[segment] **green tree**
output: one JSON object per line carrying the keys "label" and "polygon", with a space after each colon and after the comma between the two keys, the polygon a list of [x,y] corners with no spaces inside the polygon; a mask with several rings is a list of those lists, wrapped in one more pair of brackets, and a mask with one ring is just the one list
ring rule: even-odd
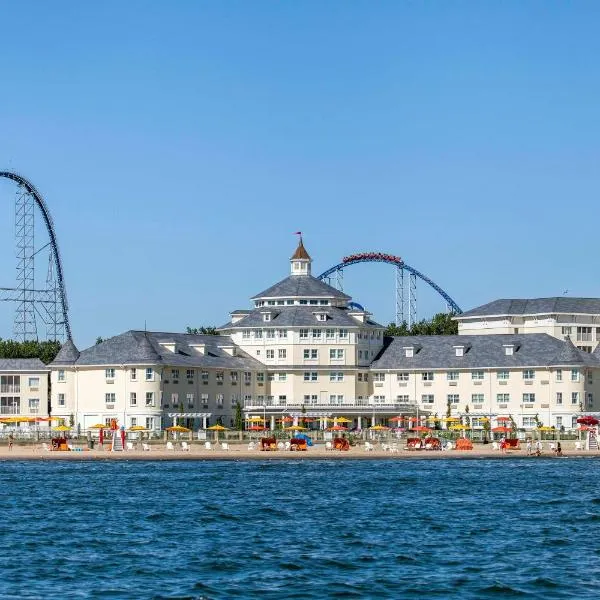
{"label": "green tree", "polygon": [[235,411],[234,426],[236,430],[242,431],[243,429],[243,422],[242,407],[240,402],[238,401],[235,406]]}
{"label": "green tree", "polygon": [[100,336],[99,335],[96,339],[95,343],[96,345],[100,344],[106,340]]}
{"label": "green tree", "polygon": [[539,428],[543,426],[543,422],[539,419],[539,415],[540,414],[536,413],[534,419],[535,419],[536,427],[537,428]]}
{"label": "green tree", "polygon": [[215,326],[202,326],[198,328],[193,328],[188,326],[186,329],[186,334],[193,334],[197,335],[199,334],[208,335],[212,335],[216,336],[220,335]]}
{"label": "green tree", "polygon": [[513,417],[512,414],[509,414],[510,421],[511,425],[511,431],[513,435],[516,435],[517,431],[517,426],[516,422]]}
{"label": "green tree", "polygon": [[392,323],[389,324],[385,331],[386,336],[428,335],[456,335],[458,332],[458,322],[453,320],[455,313],[437,313],[429,320],[424,319],[414,324],[410,327],[404,322],[398,326]]}
{"label": "green tree", "polygon": [[470,412],[469,405],[466,405],[464,411],[465,414],[464,419],[464,425],[469,426],[470,426],[471,418],[470,420],[469,414]]}
{"label": "green tree", "polygon": [[451,416],[452,406],[450,398],[447,399],[446,416],[447,418]]}
{"label": "green tree", "polygon": [[20,342],[13,340],[2,340],[0,337],[0,358],[12,358],[16,359],[29,358],[38,358],[46,364],[52,362],[55,358],[59,351],[61,346],[60,342],[56,340],[52,341],[28,341]]}

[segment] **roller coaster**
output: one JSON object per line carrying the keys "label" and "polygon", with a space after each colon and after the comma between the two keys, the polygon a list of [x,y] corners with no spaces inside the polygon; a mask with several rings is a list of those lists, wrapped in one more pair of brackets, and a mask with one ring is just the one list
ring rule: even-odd
{"label": "roller coaster", "polygon": [[[395,281],[395,320],[397,326],[405,322],[410,326],[417,322],[417,279],[421,280],[429,286],[444,299],[448,311],[457,314],[463,313],[456,302],[439,286],[421,272],[405,263],[401,257],[379,252],[363,252],[344,257],[341,263],[337,264],[320,274],[318,278],[343,291],[343,279],[344,269],[352,265],[363,263],[384,263],[392,265],[395,269],[396,276]],[[408,278],[408,285],[405,283]],[[404,276],[408,272],[408,277]]]}
{"label": "roller coaster", "polygon": [[[17,187],[15,209],[15,235],[17,264],[16,287],[0,287],[0,301],[17,303],[13,334],[16,340],[21,341],[38,339],[38,322],[46,326],[46,339],[63,341],[71,337],[65,279],[55,228],[47,205],[39,192],[25,177],[10,171],[0,171],[0,177],[16,183]],[[35,244],[35,207],[39,208],[49,241],[36,249]],[[43,258],[43,252],[48,253],[48,266],[45,280],[42,285],[36,284],[35,271],[36,258]]]}

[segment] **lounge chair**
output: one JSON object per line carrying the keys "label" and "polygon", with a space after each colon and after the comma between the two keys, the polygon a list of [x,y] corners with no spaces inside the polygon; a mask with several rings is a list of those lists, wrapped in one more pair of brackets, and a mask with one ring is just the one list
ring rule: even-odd
{"label": "lounge chair", "polygon": [[221,450],[228,451],[229,451],[229,444],[225,442],[221,442],[220,447],[221,445]]}
{"label": "lounge chair", "polygon": [[496,441],[492,442],[492,450],[499,450],[499,445]]}
{"label": "lounge chair", "polygon": [[364,450],[367,451],[373,451],[374,449],[373,444],[370,442],[366,441],[364,445]]}
{"label": "lounge chair", "polygon": [[206,451],[207,450],[212,450],[212,445],[210,441],[206,441],[204,445]]}
{"label": "lounge chair", "polygon": [[257,446],[255,442],[249,442],[248,445],[248,450],[250,451],[255,451]]}
{"label": "lounge chair", "polygon": [[174,451],[175,449],[175,448],[172,442],[168,441],[166,444],[166,450],[169,451]]}
{"label": "lounge chair", "polygon": [[328,451],[333,450],[333,445],[331,441],[327,441],[325,444],[325,450]]}
{"label": "lounge chair", "polygon": [[126,450],[129,451],[133,451],[134,449],[133,443],[131,442],[126,442]]}
{"label": "lounge chair", "polygon": [[43,442],[41,445],[42,449],[43,450],[47,452],[51,451],[51,449],[49,445],[47,443]]}
{"label": "lounge chair", "polygon": [[399,450],[398,445],[397,443],[393,443],[390,448],[390,452],[394,453],[398,453]]}
{"label": "lounge chair", "polygon": [[142,450],[145,451],[150,451],[150,445],[146,443],[142,443]]}
{"label": "lounge chair", "polygon": [[188,443],[184,441],[181,442],[181,447],[182,451],[190,451],[190,447]]}
{"label": "lounge chair", "polygon": [[278,442],[277,447],[277,448],[279,451],[283,451],[285,449],[285,445],[284,442]]}
{"label": "lounge chair", "polygon": [[286,441],[284,447],[284,448],[286,451],[290,450],[291,443],[288,441]]}

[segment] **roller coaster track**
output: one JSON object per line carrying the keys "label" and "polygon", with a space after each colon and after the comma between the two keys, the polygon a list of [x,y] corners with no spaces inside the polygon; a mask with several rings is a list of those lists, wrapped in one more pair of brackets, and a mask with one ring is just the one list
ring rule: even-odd
{"label": "roller coaster track", "polygon": [[[36,204],[40,210],[50,239],[50,244],[55,263],[58,288],[58,294],[61,307],[63,322],[67,339],[71,339],[72,335],[68,314],[68,305],[64,273],[56,233],[50,212],[46,203],[41,195],[32,183],[22,176],[16,173],[9,171],[0,171],[0,177],[8,179],[16,183],[25,189],[34,199]],[[35,296],[35,300],[42,303],[48,302],[48,290],[32,290]],[[2,290],[4,299],[12,300],[10,292],[13,291],[5,288]]]}
{"label": "roller coaster track", "polygon": [[456,314],[461,314],[462,311],[456,302],[439,286],[428,277],[416,269],[405,263],[401,257],[378,252],[365,252],[344,257],[341,263],[333,266],[322,273],[318,277],[319,280],[330,279],[333,274],[340,274],[346,267],[360,263],[370,263],[374,262],[390,264],[396,267],[399,279],[403,279],[403,272],[405,271],[409,273],[413,279],[418,278],[427,284],[439,294],[445,301],[450,311]]}

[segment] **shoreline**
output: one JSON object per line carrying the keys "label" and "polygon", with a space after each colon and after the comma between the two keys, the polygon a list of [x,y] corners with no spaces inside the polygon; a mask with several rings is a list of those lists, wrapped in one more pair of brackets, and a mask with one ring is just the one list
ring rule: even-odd
{"label": "shoreline", "polygon": [[490,459],[499,460],[519,458],[524,459],[600,458],[600,451],[566,451],[560,457],[549,451],[543,452],[541,456],[527,455],[525,450],[515,450],[504,453],[489,449],[439,451],[417,450],[392,452],[380,450],[367,451],[357,448],[352,448],[348,451],[327,451],[322,447],[313,447],[306,451],[264,451],[233,447],[229,450],[209,450],[192,448],[190,451],[155,449],[146,452],[139,450],[112,452],[108,450],[62,451],[47,451],[37,447],[23,447],[15,446],[11,451],[6,447],[0,447],[0,462],[9,461],[124,461],[214,461],[218,460],[233,461],[296,460],[447,460],[471,460]]}

